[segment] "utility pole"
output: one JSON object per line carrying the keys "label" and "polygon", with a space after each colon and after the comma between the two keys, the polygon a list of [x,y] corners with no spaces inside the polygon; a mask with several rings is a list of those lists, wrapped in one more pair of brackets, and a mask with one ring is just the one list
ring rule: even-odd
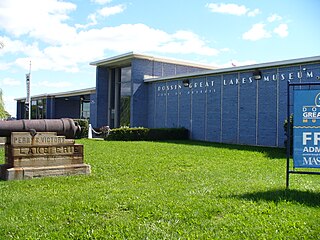
{"label": "utility pole", "polygon": [[31,60],[30,63],[29,68],[29,72],[30,73],[26,74],[26,85],[27,91],[26,104],[28,104],[29,109],[28,114],[28,118],[30,121],[31,117],[31,110],[32,112],[31,105],[31,96],[30,92],[31,80]]}

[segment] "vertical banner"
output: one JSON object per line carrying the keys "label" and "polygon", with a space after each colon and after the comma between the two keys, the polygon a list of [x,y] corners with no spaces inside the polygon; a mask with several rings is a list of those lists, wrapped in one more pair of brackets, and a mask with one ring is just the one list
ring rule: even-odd
{"label": "vertical banner", "polygon": [[293,162],[295,168],[320,168],[320,90],[294,90],[294,106],[293,129]]}
{"label": "vertical banner", "polygon": [[26,74],[26,92],[27,90],[26,102],[24,103],[29,104],[30,98],[30,73]]}

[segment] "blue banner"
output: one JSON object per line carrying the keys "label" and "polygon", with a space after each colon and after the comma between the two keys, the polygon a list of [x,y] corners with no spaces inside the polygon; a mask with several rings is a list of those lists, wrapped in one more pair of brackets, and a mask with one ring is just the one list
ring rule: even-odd
{"label": "blue banner", "polygon": [[294,101],[293,134],[293,156],[294,168],[320,168],[320,90],[294,90]]}

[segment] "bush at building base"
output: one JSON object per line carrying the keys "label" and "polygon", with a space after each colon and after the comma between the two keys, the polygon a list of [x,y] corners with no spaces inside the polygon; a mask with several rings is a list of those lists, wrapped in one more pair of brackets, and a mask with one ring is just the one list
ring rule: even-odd
{"label": "bush at building base", "polygon": [[183,128],[151,128],[153,129],[145,128],[128,128],[125,127],[121,128],[111,129],[109,134],[105,139],[105,140],[112,141],[150,141],[171,140],[185,140],[189,139],[189,132],[187,129]]}

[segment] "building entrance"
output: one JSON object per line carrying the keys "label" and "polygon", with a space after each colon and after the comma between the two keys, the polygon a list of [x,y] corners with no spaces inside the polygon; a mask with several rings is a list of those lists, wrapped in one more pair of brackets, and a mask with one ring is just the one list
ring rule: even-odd
{"label": "building entrance", "polygon": [[109,126],[112,128],[115,128],[123,126],[130,126],[130,111],[132,91],[131,72],[131,65],[126,67],[116,68],[111,69],[109,74],[109,80],[110,78],[109,84],[108,117]]}

